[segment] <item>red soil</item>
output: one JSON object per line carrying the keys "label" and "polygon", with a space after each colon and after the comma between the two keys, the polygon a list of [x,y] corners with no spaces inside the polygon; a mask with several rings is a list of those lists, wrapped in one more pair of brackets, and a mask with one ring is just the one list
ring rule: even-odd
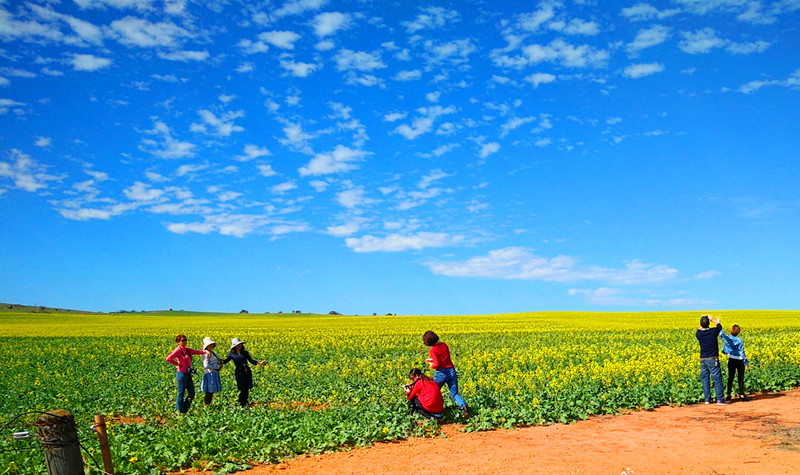
{"label": "red soil", "polygon": [[800,468],[800,389],[783,393],[758,395],[745,402],[735,402],[729,406],[697,405],[682,407],[663,407],[647,412],[631,412],[616,416],[602,416],[567,425],[557,425],[473,433],[459,432],[460,426],[446,425],[443,429],[447,437],[428,439],[412,439],[317,456],[304,456],[276,465],[263,465],[241,473],[248,475],[302,474],[386,474],[445,473],[494,474],[501,473],[585,474],[726,474],[799,474]]}

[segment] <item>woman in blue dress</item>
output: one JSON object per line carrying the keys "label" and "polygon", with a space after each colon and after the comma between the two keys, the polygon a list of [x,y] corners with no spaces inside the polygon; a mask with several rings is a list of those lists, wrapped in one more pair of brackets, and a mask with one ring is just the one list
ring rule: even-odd
{"label": "woman in blue dress", "polygon": [[217,344],[209,337],[203,338],[203,348],[204,352],[203,359],[203,378],[201,384],[201,390],[204,394],[204,401],[205,405],[211,405],[214,393],[221,392],[221,382],[219,372],[223,365],[220,359],[213,351]]}

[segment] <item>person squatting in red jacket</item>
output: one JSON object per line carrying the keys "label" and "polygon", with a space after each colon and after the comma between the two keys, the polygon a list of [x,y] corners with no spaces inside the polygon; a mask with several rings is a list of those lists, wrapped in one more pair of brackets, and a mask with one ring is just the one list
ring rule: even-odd
{"label": "person squatting in red jacket", "polygon": [[413,368],[408,375],[412,382],[403,386],[407,394],[407,398],[410,412],[416,412],[429,419],[441,420],[443,409],[443,400],[440,388],[433,379],[423,374],[419,368]]}

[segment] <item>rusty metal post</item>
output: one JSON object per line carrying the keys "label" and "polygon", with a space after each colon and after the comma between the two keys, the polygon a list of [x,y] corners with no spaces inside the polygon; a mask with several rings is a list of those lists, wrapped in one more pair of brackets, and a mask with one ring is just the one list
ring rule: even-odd
{"label": "rusty metal post", "polygon": [[85,475],[84,467],[82,458],[73,415],[66,410],[53,410],[43,414],[36,420],[38,439],[43,447],[49,475]]}
{"label": "rusty metal post", "polygon": [[108,440],[106,427],[105,416],[103,415],[95,415],[94,420],[102,455],[104,470],[107,474],[113,475],[114,473],[113,464]]}

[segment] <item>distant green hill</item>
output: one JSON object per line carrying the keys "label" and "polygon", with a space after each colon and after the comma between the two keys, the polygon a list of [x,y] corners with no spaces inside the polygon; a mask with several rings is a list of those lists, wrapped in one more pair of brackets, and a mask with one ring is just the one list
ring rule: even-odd
{"label": "distant green hill", "polygon": [[8,313],[12,312],[17,313],[41,313],[64,314],[93,314],[99,312],[93,312],[80,310],[56,308],[40,306],[31,306],[18,304],[0,303],[0,313]]}

